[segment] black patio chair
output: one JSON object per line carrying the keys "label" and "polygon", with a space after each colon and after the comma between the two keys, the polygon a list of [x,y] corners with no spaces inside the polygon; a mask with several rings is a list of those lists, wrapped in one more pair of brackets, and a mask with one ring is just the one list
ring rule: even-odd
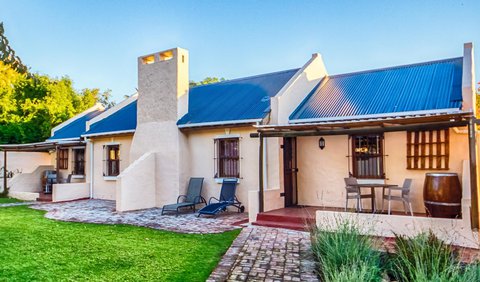
{"label": "black patio chair", "polygon": [[227,207],[230,206],[236,207],[238,210],[238,212],[244,212],[245,208],[236,196],[237,179],[230,179],[228,180],[223,180],[219,199],[212,197],[209,200],[209,204],[202,208],[198,212],[198,217],[203,214],[206,215],[215,215],[222,211],[226,211]]}
{"label": "black patio chair", "polygon": [[196,209],[196,205],[202,203],[206,204],[206,200],[201,196],[204,178],[190,178],[187,193],[186,195],[180,195],[177,199],[177,204],[171,204],[163,206],[162,211],[162,216],[167,212],[175,212],[177,216],[180,209],[185,208],[191,208],[195,213]]}

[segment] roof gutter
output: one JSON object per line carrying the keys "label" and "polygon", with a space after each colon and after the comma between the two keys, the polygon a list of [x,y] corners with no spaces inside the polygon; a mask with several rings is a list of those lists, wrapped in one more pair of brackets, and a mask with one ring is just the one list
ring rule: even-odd
{"label": "roof gutter", "polygon": [[227,121],[207,122],[201,123],[183,124],[177,125],[179,129],[186,128],[204,127],[217,126],[229,125],[248,124],[253,124],[260,123],[263,119],[259,118],[261,119],[249,119],[239,120]]}
{"label": "roof gutter", "polygon": [[362,119],[388,118],[398,118],[411,116],[426,115],[451,114],[458,114],[471,113],[471,111],[463,111],[457,108],[447,108],[445,109],[430,110],[416,111],[410,111],[391,113],[387,113],[364,115],[357,115],[341,117],[314,118],[308,119],[298,119],[290,120],[288,124],[302,124],[328,122],[343,121],[347,121],[351,120],[354,121]]}
{"label": "roof gutter", "polygon": [[94,133],[80,135],[83,137],[92,137],[99,136],[114,135],[130,133],[134,133],[135,131],[135,129],[133,129],[129,130],[113,131],[108,132]]}

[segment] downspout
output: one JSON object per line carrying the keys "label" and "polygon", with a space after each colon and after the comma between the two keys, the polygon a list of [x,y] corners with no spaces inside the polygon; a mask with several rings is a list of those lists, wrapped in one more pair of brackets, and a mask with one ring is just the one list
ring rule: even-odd
{"label": "downspout", "polygon": [[85,139],[90,146],[89,153],[90,175],[90,182],[89,189],[90,199],[93,199],[93,191],[94,173],[94,152],[93,141],[90,139],[85,138]]}
{"label": "downspout", "polygon": [[259,133],[259,211],[260,213],[264,211],[264,188],[263,183],[264,185],[263,175],[264,177],[263,169],[264,165],[263,154],[264,142],[262,134],[263,133]]}
{"label": "downspout", "polygon": [[263,184],[264,190],[268,190],[268,173],[267,166],[268,168],[267,161],[267,146],[268,140],[265,140],[263,148]]}

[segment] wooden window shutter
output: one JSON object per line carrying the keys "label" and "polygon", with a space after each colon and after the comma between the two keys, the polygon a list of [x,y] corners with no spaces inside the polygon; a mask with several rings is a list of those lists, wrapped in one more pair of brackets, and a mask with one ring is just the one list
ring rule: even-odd
{"label": "wooden window shutter", "polygon": [[407,169],[412,170],[449,170],[449,128],[443,129],[424,131],[407,131],[407,146],[406,150],[407,158]]}

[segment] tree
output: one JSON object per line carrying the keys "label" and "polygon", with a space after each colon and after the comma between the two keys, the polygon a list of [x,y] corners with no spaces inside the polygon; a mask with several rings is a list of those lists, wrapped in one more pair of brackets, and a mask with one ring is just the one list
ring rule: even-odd
{"label": "tree", "polygon": [[0,22],[0,60],[7,64],[11,65],[13,69],[22,74],[28,73],[28,68],[24,65],[19,57],[15,55],[15,51],[9,46],[9,42],[5,35],[4,36],[4,31],[3,22]]}
{"label": "tree", "polygon": [[191,81],[189,83],[190,87],[192,87],[196,86],[209,84],[221,82],[226,80],[225,78],[221,77],[222,78],[214,77],[207,77],[200,81],[199,82]]}
{"label": "tree", "polygon": [[477,115],[479,115],[480,117],[480,82],[476,84],[478,84],[478,86],[476,94],[478,96],[476,96],[477,98],[476,103]]}
{"label": "tree", "polygon": [[115,103],[110,100],[111,96],[110,90],[105,91],[95,88],[78,91],[74,89],[72,80],[68,77],[54,78],[44,75],[29,73],[27,68],[15,54],[4,34],[3,24],[0,24],[0,143],[26,143],[43,141],[48,138],[53,127],[100,102],[106,107],[110,107]]}

